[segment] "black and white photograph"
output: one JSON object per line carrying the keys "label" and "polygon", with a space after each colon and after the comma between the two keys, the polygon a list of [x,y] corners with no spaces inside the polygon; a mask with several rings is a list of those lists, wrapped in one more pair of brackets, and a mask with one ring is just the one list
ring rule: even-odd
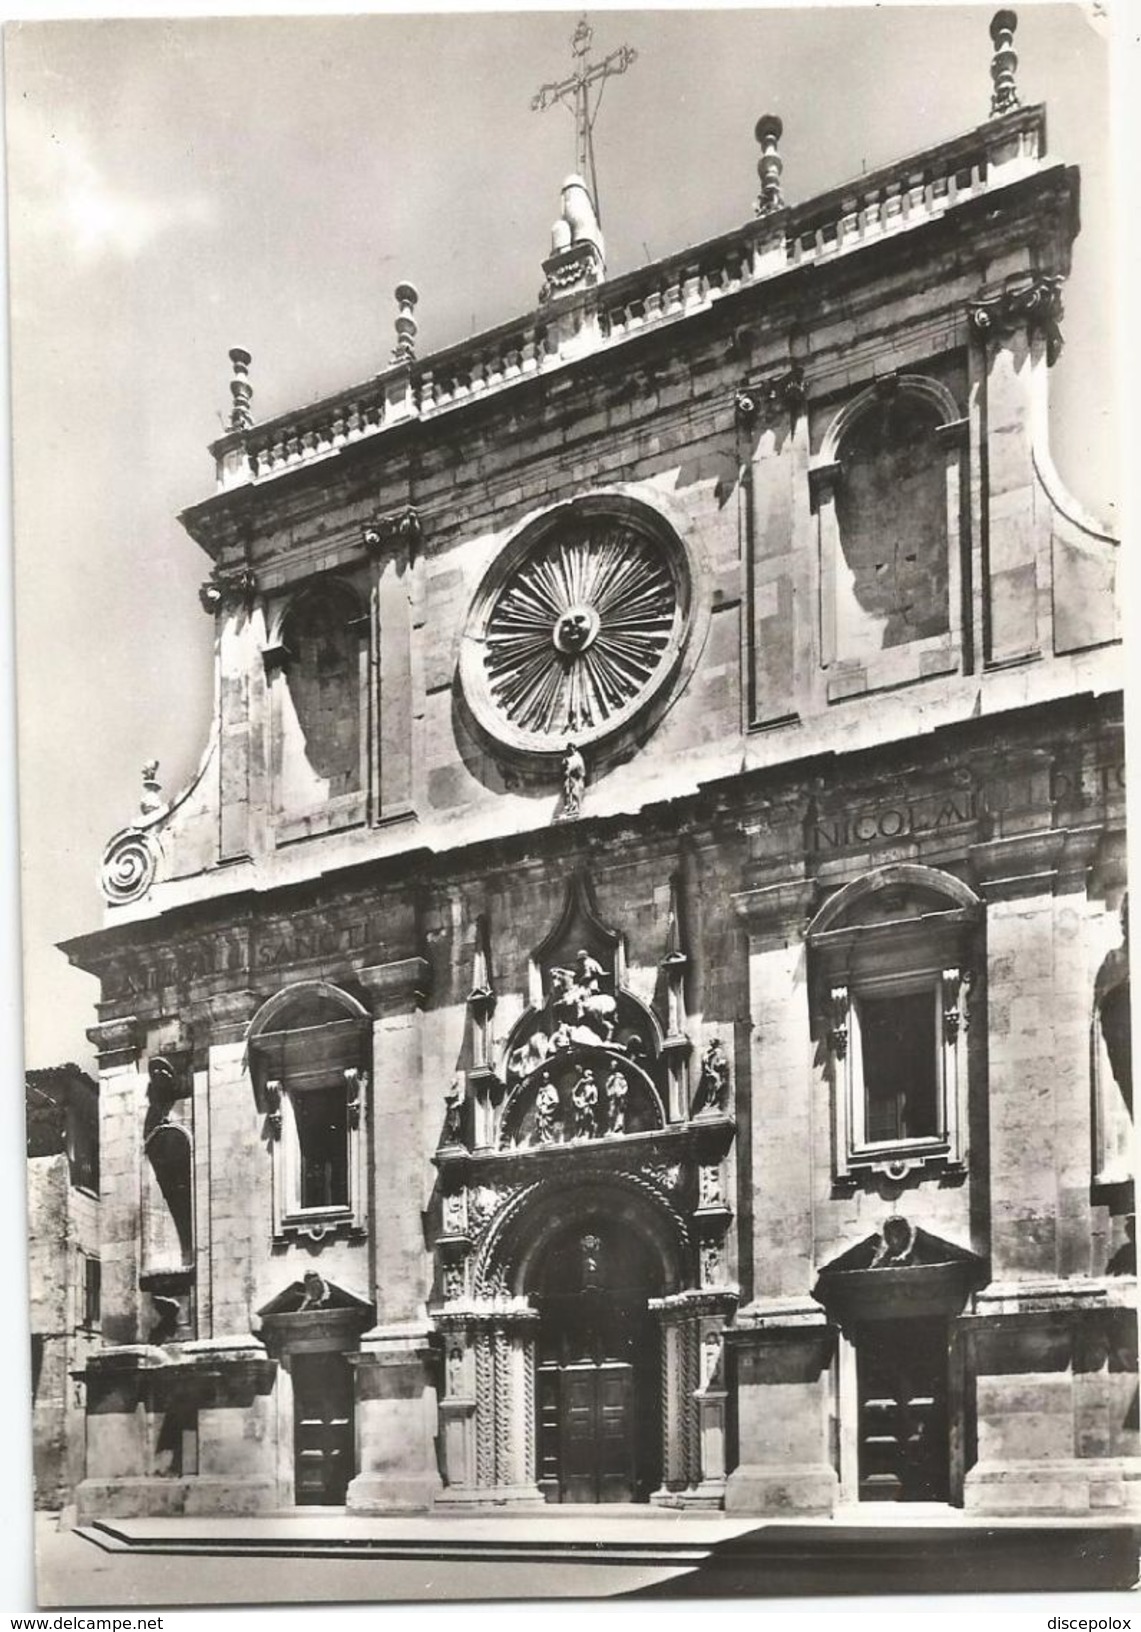
{"label": "black and white photograph", "polygon": [[564,1599],[770,1608],[972,1592],[1104,1612],[1138,1585],[1141,1511],[1126,805],[1123,498],[1134,458],[1123,425],[1122,189],[1137,165],[1120,136],[1128,5],[964,4],[76,16],[4,24],[16,758],[22,1035],[11,1050],[13,1251],[29,1268],[9,1309],[8,1435],[31,1449],[5,1500],[35,1518],[14,1609]]}

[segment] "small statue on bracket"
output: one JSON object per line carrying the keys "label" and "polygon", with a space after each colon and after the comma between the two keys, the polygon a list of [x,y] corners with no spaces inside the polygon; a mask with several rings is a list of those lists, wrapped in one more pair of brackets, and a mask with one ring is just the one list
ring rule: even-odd
{"label": "small statue on bracket", "polygon": [[580,816],[586,788],[587,775],[585,761],[582,754],[573,741],[568,741],[564,755],[562,768],[563,784],[563,804],[560,816],[568,818]]}
{"label": "small statue on bracket", "polygon": [[700,1076],[690,1115],[712,1115],[723,1114],[727,1108],[729,1089],[729,1063],[719,1038],[714,1038],[706,1050],[702,1060]]}
{"label": "small statue on bracket", "polygon": [[598,1091],[593,1072],[589,1067],[581,1071],[571,1095],[575,1116],[575,1137],[579,1139],[591,1139],[597,1136],[597,1113]]}
{"label": "small statue on bracket", "polygon": [[608,1077],[605,1085],[607,1118],[607,1134],[612,1135],[623,1135],[626,1130],[626,1102],[628,1090],[627,1079],[619,1068],[615,1067]]}
{"label": "small statue on bracket", "polygon": [[550,1145],[557,1141],[559,1132],[558,1119],[560,1105],[559,1094],[548,1073],[544,1071],[535,1101],[534,1130],[535,1142],[541,1145]]}
{"label": "small statue on bracket", "polygon": [[465,1095],[463,1081],[459,1078],[454,1078],[445,1095],[445,1115],[440,1145],[447,1146],[463,1145],[462,1120]]}

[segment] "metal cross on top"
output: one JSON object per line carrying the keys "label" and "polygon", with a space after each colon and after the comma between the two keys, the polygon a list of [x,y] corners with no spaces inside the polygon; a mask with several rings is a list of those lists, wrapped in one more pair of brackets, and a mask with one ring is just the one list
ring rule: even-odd
{"label": "metal cross on top", "polygon": [[[601,221],[592,134],[600,103],[605,80],[626,71],[636,59],[637,52],[629,46],[620,46],[599,62],[589,63],[585,60],[594,34],[583,13],[571,41],[575,66],[573,72],[563,80],[544,84],[532,99],[532,110],[542,111],[558,102],[572,109],[576,125],[576,161],[578,173],[589,179],[596,215]],[[597,84],[600,88],[591,109],[590,92]]]}

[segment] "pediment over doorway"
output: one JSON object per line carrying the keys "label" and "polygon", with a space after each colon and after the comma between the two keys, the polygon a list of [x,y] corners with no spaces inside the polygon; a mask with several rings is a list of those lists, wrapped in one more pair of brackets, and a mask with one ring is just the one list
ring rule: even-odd
{"label": "pediment over doorway", "polygon": [[361,1333],[375,1324],[376,1312],[373,1304],[311,1270],[285,1288],[257,1312],[264,1342],[271,1353],[287,1349],[347,1349],[355,1346]]}
{"label": "pediment over doorway", "polygon": [[354,1293],[321,1276],[316,1271],[310,1271],[301,1279],[293,1282],[257,1311],[258,1319],[324,1310],[352,1310],[372,1316],[374,1306]]}
{"label": "pediment over doorway", "polygon": [[841,1322],[940,1313],[951,1315],[960,1312],[970,1292],[989,1278],[987,1261],[969,1249],[937,1236],[895,1214],[877,1231],[821,1268],[811,1295]]}

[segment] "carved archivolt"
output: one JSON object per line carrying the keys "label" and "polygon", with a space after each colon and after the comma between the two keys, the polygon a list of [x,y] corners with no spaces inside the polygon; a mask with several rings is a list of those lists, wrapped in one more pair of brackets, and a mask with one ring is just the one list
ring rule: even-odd
{"label": "carved archivolt", "polygon": [[659,696],[677,669],[691,633],[692,578],[681,539],[652,510],[616,495],[582,500],[562,506],[525,529],[492,566],[472,605],[461,661],[461,676],[467,701],[479,723],[495,738],[514,749],[548,754],[563,751],[569,738],[582,748],[611,737]]}

